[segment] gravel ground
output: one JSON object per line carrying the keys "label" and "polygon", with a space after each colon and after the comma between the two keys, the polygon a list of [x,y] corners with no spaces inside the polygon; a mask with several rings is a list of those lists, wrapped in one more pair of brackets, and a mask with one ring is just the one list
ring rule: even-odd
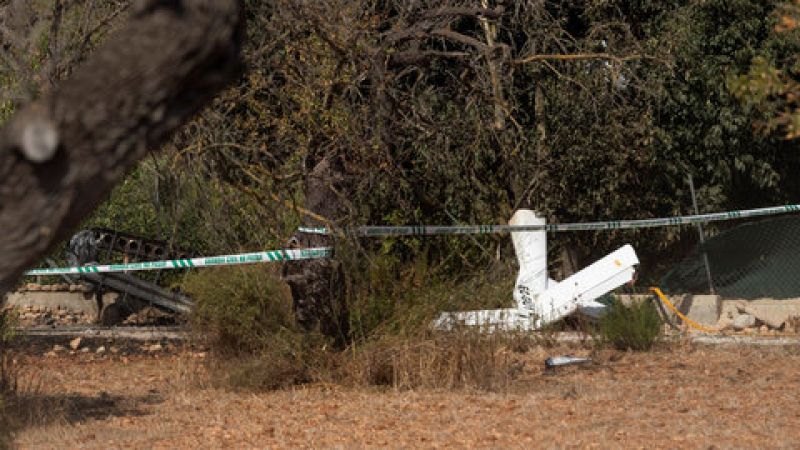
{"label": "gravel ground", "polygon": [[19,448],[143,448],[430,447],[730,448],[777,447],[796,448],[800,439],[800,400],[800,347],[708,346],[685,344],[642,354],[607,352],[594,355],[597,363],[586,367],[572,367],[552,373],[545,372],[541,364],[545,356],[568,351],[579,354],[581,350],[536,348],[524,355],[526,364],[514,382],[499,392],[402,390],[314,385],[266,393],[235,392],[207,387],[203,380],[203,354],[186,350],[132,355],[95,355],[19,356],[26,399],[17,410],[25,425],[15,438]]}

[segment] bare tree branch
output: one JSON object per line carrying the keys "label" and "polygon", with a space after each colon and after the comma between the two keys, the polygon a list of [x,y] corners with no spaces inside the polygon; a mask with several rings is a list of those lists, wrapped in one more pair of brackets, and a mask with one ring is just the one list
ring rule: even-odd
{"label": "bare tree branch", "polygon": [[647,59],[654,59],[644,55],[630,55],[621,57],[607,53],[582,53],[580,54],[538,54],[512,60],[511,63],[518,65],[544,61],[568,61],[591,60],[610,60],[616,62],[624,62],[632,60]]}

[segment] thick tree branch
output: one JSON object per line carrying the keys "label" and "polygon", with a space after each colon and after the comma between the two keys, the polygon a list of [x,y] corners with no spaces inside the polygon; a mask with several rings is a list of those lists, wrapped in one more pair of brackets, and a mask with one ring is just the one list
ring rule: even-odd
{"label": "thick tree branch", "polygon": [[24,270],[34,264],[63,239],[106,197],[114,185],[148,149],[156,148],[178,127],[240,73],[241,64],[239,56],[243,27],[241,0],[147,0],[107,44],[95,52],[73,76],[50,94],[20,111],[0,131],[0,226],[4,231],[0,237],[0,291],[9,291]]}

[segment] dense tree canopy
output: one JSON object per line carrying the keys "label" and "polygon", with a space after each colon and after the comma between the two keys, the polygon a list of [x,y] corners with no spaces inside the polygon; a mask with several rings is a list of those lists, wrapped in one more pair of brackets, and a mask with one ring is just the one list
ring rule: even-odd
{"label": "dense tree canopy", "polygon": [[[251,3],[249,14],[252,25],[248,53],[251,71],[237,88],[230,91],[184,135],[185,168],[261,198],[270,212],[290,206],[303,217],[304,177],[324,158],[340,159],[337,200],[342,207],[338,223],[493,223],[505,221],[516,207],[527,206],[547,213],[554,222],[647,217],[690,213],[686,175],[694,175],[703,211],[786,201],[797,193],[790,175],[797,166],[797,154],[778,136],[754,133],[753,127],[766,113],[737,101],[725,81],[748,68],[754,57],[787,58],[797,51],[797,41],[774,32],[773,2],[744,0],[732,2],[594,2],[462,2],[347,1]],[[583,260],[625,240],[647,242],[648,251],[661,252],[683,236],[675,229],[630,233],[556,236]],[[457,264],[492,256],[495,241],[490,238],[477,247],[472,240],[381,241],[382,250],[398,249],[402,255],[423,247],[442,255],[467,252],[471,257],[450,259]]]}

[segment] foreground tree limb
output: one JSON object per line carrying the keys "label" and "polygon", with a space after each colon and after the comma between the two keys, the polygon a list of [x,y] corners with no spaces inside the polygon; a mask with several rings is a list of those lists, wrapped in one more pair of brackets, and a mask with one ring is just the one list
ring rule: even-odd
{"label": "foreground tree limb", "polygon": [[242,67],[239,55],[244,26],[240,0],[147,0],[137,3],[128,22],[68,80],[50,94],[19,111],[0,131],[0,244],[0,291],[7,292],[25,270],[34,264],[70,233],[108,194],[113,187],[148,149],[154,149],[240,73]]}

